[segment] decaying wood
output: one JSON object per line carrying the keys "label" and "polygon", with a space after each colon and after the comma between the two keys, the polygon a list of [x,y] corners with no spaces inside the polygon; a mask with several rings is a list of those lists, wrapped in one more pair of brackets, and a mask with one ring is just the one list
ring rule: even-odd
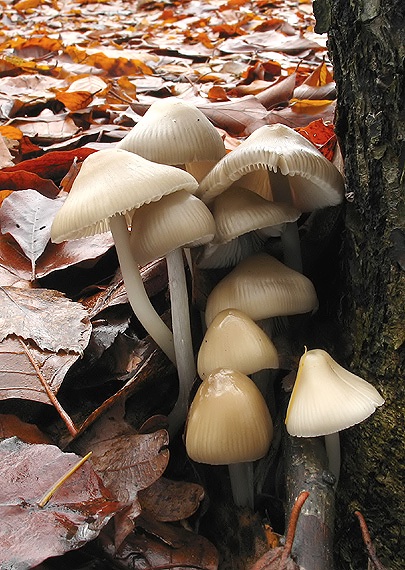
{"label": "decaying wood", "polygon": [[289,515],[299,494],[303,491],[309,492],[309,496],[303,505],[298,521],[292,551],[292,557],[299,566],[307,570],[333,570],[334,488],[334,477],[327,469],[327,461],[323,438],[305,438],[291,437],[285,431],[284,438],[287,503],[287,515]]}

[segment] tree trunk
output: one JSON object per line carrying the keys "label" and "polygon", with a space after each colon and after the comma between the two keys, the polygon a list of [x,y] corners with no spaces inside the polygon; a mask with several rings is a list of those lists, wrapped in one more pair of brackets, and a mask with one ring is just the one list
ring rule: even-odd
{"label": "tree trunk", "polygon": [[401,536],[405,523],[404,445],[405,341],[405,241],[404,164],[405,158],[404,69],[405,47],[405,1],[399,0],[315,0],[314,10],[317,21],[316,32],[328,32],[328,47],[333,64],[338,95],[336,129],[344,157],[348,198],[345,210],[345,226],[341,256],[342,291],[339,317],[344,341],[343,364],[375,385],[387,401],[369,420],[343,434],[343,470],[336,503],[337,512],[336,551],[338,569],[366,570],[367,564],[354,510],[359,509],[366,519],[380,559],[392,570],[405,569],[405,548]]}

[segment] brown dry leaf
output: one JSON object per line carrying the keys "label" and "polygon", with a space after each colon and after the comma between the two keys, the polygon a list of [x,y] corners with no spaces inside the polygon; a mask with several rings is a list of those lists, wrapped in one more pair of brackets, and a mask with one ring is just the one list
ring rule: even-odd
{"label": "brown dry leaf", "polygon": [[261,557],[249,570],[300,570],[300,567],[289,557],[284,563],[280,564],[280,560],[284,550],[284,547],[277,547],[270,550]]}
{"label": "brown dry leaf", "polygon": [[[127,561],[131,559],[131,569],[136,570],[166,568],[197,570],[218,570],[219,558],[216,548],[204,537],[181,527],[172,526],[166,523],[160,523],[142,515],[137,522],[138,532],[131,533],[126,539],[115,554],[112,560],[121,568],[128,568]],[[103,546],[107,552],[111,552],[111,539],[103,532],[101,538]]]}
{"label": "brown dry leaf", "polygon": [[25,443],[14,437],[0,442],[1,488],[0,495],[0,567],[5,568],[30,568],[39,564],[48,557],[60,555],[68,551],[79,548],[96,537],[107,522],[121,507],[94,472],[89,462],[85,463],[62,484],[44,508],[39,507],[38,503],[46,492],[81,459],[72,453],[63,453],[56,446]]}
{"label": "brown dry leaf", "polygon": [[20,117],[12,120],[12,125],[20,129],[23,133],[34,141],[40,144],[48,144],[68,140],[78,133],[80,129],[77,127],[72,118],[70,118],[67,113],[54,114],[50,109],[45,109],[36,117]]}
{"label": "brown dry leaf", "polygon": [[46,153],[39,157],[23,161],[13,167],[5,168],[1,172],[11,173],[19,171],[23,171],[35,174],[44,179],[49,179],[58,182],[66,175],[75,160],[84,160],[90,154],[94,153],[96,149],[88,148],[80,148],[72,150],[52,151]]}
{"label": "brown dry leaf", "polygon": [[[41,278],[57,270],[61,270],[84,261],[96,260],[108,251],[113,245],[113,241],[111,233],[106,233],[90,237],[57,244],[48,243],[47,247],[36,263],[36,277]],[[0,234],[0,266],[2,266],[23,280],[30,280],[32,276],[31,262],[24,254],[20,247],[11,235],[8,234],[4,235]]]}
{"label": "brown dry leaf", "polygon": [[34,190],[23,190],[19,192],[14,192],[4,200],[0,212],[0,224],[1,232],[11,234],[20,246],[24,253],[31,263],[31,268],[32,280],[36,279],[36,262],[44,251],[50,239],[51,227],[54,218],[57,212],[63,204],[63,200],[57,198],[53,200],[46,197]]}
{"label": "brown dry leaf", "polygon": [[117,401],[116,405],[94,423],[75,443],[75,448],[83,454],[91,450],[93,466],[105,483],[119,500],[126,504],[137,503],[137,495],[138,491],[146,488],[160,478],[166,468],[169,459],[168,444],[168,434],[164,429],[150,434],[139,434],[128,424],[122,419],[125,412],[122,401]]}
{"label": "brown dry leaf", "polygon": [[44,443],[49,444],[53,442],[42,432],[38,428],[35,424],[32,424],[21,421],[17,416],[10,414],[0,414],[0,439],[6,439],[15,436],[27,443]]}
{"label": "brown dry leaf", "polygon": [[16,335],[26,340],[33,340],[41,349],[54,352],[63,351],[71,353],[82,354],[89,341],[91,332],[91,326],[87,311],[81,304],[73,302],[57,291],[44,289],[31,289],[27,290],[15,287],[0,287],[0,341],[4,340],[8,335]]}
{"label": "brown dry leaf", "polygon": [[147,488],[139,492],[138,497],[143,510],[149,511],[157,521],[168,522],[173,522],[188,518],[195,513],[204,497],[204,488],[197,484],[179,481],[172,481],[162,477]]}
{"label": "brown dry leaf", "polygon": [[[11,398],[25,399],[52,405],[39,379],[37,372],[28,358],[18,339],[10,337],[0,342],[0,401]],[[57,393],[67,372],[80,356],[78,354],[58,353],[38,349],[33,343],[26,341],[26,345],[40,372],[53,392]]]}
{"label": "brown dry leaf", "polygon": [[54,184],[52,180],[44,179],[33,173],[22,170],[17,170],[9,172],[0,171],[0,188],[7,190],[24,190],[34,188],[38,192],[48,197],[56,197],[59,191],[58,187]]}

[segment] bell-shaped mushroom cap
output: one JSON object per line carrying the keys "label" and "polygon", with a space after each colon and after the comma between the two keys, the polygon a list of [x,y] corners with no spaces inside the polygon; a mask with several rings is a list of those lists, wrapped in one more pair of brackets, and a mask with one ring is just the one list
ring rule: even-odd
{"label": "bell-shaped mushroom cap", "polygon": [[181,190],[194,193],[199,185],[190,174],[174,167],[153,163],[137,155],[121,149],[114,148],[99,151],[90,155],[85,159],[63,206],[58,212],[52,225],[51,238],[53,242],[59,243],[65,240],[76,239],[109,231],[109,218],[117,214],[124,214],[139,206],[159,199],[164,195]]}
{"label": "bell-shaped mushroom cap", "polygon": [[279,361],[277,351],[273,343],[260,327],[249,317],[242,312],[235,309],[226,309],[218,314],[207,329],[198,354],[197,365],[198,375],[204,380],[215,368],[230,368],[241,372],[247,375],[269,368],[276,369],[279,365]]}
{"label": "bell-shaped mushroom cap", "polygon": [[186,429],[186,448],[188,454],[194,461],[216,465],[239,463],[257,460],[266,454],[270,446],[273,435],[273,423],[265,401],[259,390],[251,379],[240,372],[229,369],[219,369],[212,372],[200,386],[190,407]]}
{"label": "bell-shaped mushroom cap", "polygon": [[285,421],[287,430],[292,436],[313,437],[326,435],[337,432],[361,422],[371,415],[375,409],[383,404],[384,400],[371,384],[340,366],[326,351],[320,349],[308,350],[301,358],[297,376],[290,400]]}
{"label": "bell-shaped mushroom cap", "polygon": [[164,98],[153,103],[145,114],[127,135],[118,143],[118,147],[138,154],[154,162],[171,165],[187,165],[187,169],[192,168],[191,163],[209,163],[205,165],[195,165],[196,170],[193,174],[200,180],[225,154],[226,150],[222,138],[217,130],[199,108],[174,97]]}
{"label": "bell-shaped mushroom cap", "polygon": [[265,253],[258,253],[243,260],[224,278],[217,284],[208,296],[205,315],[207,327],[219,312],[227,308],[236,308],[250,316],[255,321],[272,317],[293,315],[310,312],[318,308],[318,301],[315,289],[311,281],[305,276],[300,273],[289,268],[273,257]]}
{"label": "bell-shaped mushroom cap", "polygon": [[[278,172],[288,177],[290,188],[292,205],[302,212],[307,212],[341,203],[344,197],[343,179],[337,168],[316,149],[314,145],[293,129],[281,124],[261,126],[235,149],[222,158],[201,182],[197,195],[202,198],[204,202],[209,203],[219,194],[246,175],[259,170]],[[244,178],[241,185],[254,191],[269,200],[273,199],[268,176],[263,176],[259,174],[249,181],[249,177]]]}
{"label": "bell-shaped mushroom cap", "polygon": [[265,199],[252,191],[238,187],[232,187],[220,194],[215,200],[212,206],[212,210],[216,225],[216,234],[214,239],[214,243],[226,243],[238,237],[251,231],[280,225],[289,222],[294,222],[300,217],[301,212],[289,204],[274,202]]}
{"label": "bell-shaped mushroom cap", "polygon": [[204,244],[212,240],[215,233],[215,223],[211,212],[202,201],[185,191],[180,191],[163,197],[158,201],[147,204],[136,210],[132,218],[132,228],[130,241],[132,254],[141,265],[163,256],[180,247],[193,247]]}

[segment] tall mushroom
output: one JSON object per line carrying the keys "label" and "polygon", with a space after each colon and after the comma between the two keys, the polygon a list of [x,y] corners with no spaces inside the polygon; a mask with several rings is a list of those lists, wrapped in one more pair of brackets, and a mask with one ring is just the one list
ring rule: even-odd
{"label": "tall mushroom", "polygon": [[[268,200],[289,203],[302,212],[310,212],[324,207],[336,205],[342,202],[344,197],[343,178],[335,166],[323,156],[315,146],[296,131],[282,124],[263,126],[257,129],[235,149],[222,158],[201,182],[197,195],[209,205],[217,196],[237,181],[239,185],[252,190]],[[300,249],[296,224],[293,222],[287,226],[287,231],[282,234],[283,245],[285,252],[285,261],[295,269],[301,271]]]}
{"label": "tall mushroom", "polygon": [[195,106],[175,97],[168,97],[154,102],[139,121],[123,139],[118,143],[118,147],[138,154],[148,159],[159,163],[183,167],[199,181],[203,178],[226,152],[222,138],[217,130],[202,112]]}
{"label": "tall mushroom", "polygon": [[339,432],[365,420],[380,406],[384,403],[384,399],[370,383],[350,372],[337,363],[326,351],[319,349],[305,351],[300,360],[296,379],[289,403],[285,421],[287,430],[290,435],[301,437],[312,437],[325,436],[325,441],[329,462],[330,471],[334,474],[337,482],[339,477],[340,465],[340,455]]}
{"label": "tall mushroom", "polygon": [[183,248],[195,247],[211,241],[215,233],[215,223],[210,211],[202,201],[185,191],[181,190],[136,209],[133,214],[130,243],[133,256],[141,265],[165,255],[167,262],[174,343],[179,383],[179,395],[175,406],[169,416],[169,430],[171,434],[176,433],[186,418],[190,390],[196,374],[195,360],[191,332],[188,293],[183,258]]}
{"label": "tall mushroom", "polygon": [[190,407],[186,428],[186,449],[190,458],[197,462],[215,465],[228,465],[234,501],[237,505],[253,507],[254,501],[253,478],[253,461],[261,458],[268,452],[273,436],[273,423],[263,396],[252,380],[242,373],[229,369],[216,369],[201,384]]}
{"label": "tall mushroom", "polygon": [[137,206],[157,200],[162,196],[181,190],[191,193],[196,191],[198,184],[190,174],[170,166],[156,164],[125,150],[113,148],[99,151],[88,156],[84,161],[65,202],[53,221],[51,232],[51,240],[55,243],[111,231],[114,241],[129,301],[137,317],[146,330],[172,361],[176,362],[173,344],[173,335],[153,307],[145,291],[138,266],[131,253],[129,243],[129,234],[126,217]]}

